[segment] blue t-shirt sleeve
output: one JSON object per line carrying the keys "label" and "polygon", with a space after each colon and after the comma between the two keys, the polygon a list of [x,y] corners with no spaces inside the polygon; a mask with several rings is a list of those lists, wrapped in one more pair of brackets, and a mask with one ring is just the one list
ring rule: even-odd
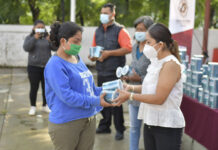
{"label": "blue t-shirt sleeve", "polygon": [[100,96],[100,95],[102,91],[102,87],[98,87],[94,84],[96,83],[93,83],[94,93],[96,96]]}
{"label": "blue t-shirt sleeve", "polygon": [[[100,106],[100,97],[98,96],[90,96],[82,94],[72,90],[69,83],[69,78],[68,78],[66,70],[58,64],[58,62],[54,65],[51,64],[46,66],[45,73],[45,84],[50,87],[49,89],[54,91],[55,94],[58,98],[60,100],[64,103],[71,107],[80,107],[89,109],[91,107],[96,106]],[[46,95],[48,93],[50,93],[50,91],[46,91]],[[48,100],[47,100],[48,102],[50,101]]]}

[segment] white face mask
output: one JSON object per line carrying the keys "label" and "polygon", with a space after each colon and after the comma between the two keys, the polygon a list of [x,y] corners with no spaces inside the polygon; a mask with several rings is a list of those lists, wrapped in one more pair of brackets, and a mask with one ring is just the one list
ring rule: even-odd
{"label": "white face mask", "polygon": [[154,47],[157,43],[153,46],[147,45],[147,44],[144,46],[143,53],[148,59],[153,60],[156,58],[157,58],[157,57],[159,50],[157,52],[156,49]]}
{"label": "white face mask", "polygon": [[146,32],[135,32],[135,37],[138,42],[142,42],[145,41],[146,37]]}
{"label": "white face mask", "polygon": [[101,14],[100,16],[100,20],[102,24],[106,24],[110,22],[109,16],[110,17],[108,14]]}
{"label": "white face mask", "polygon": [[36,28],[35,31],[37,33],[44,33],[45,31],[45,29],[43,28]]}

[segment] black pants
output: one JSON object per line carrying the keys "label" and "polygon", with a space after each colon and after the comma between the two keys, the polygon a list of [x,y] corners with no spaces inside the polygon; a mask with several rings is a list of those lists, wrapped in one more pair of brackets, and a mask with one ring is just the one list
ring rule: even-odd
{"label": "black pants", "polygon": [[[122,133],[123,133],[125,129],[124,124],[123,109],[122,105],[119,107],[107,107],[103,108],[103,111],[102,109],[101,113],[103,117],[104,118],[100,120],[99,127],[97,127],[104,130],[105,129],[109,129],[111,125],[111,119],[113,114],[114,118],[114,123],[116,130],[121,132]],[[102,76],[98,76],[98,86],[102,86],[102,83],[109,81],[115,80],[118,78],[115,76],[108,76],[106,77]]]}
{"label": "black pants", "polygon": [[180,150],[181,143],[182,133],[183,128],[167,128],[163,127],[153,126],[144,125],[144,146],[146,150]]}
{"label": "black pants", "polygon": [[27,68],[28,76],[30,83],[30,94],[29,92],[30,102],[31,106],[36,106],[37,92],[38,92],[39,84],[41,81],[42,92],[43,102],[43,106],[47,105],[46,104],[45,92],[44,75],[44,68],[33,66],[28,66]]}

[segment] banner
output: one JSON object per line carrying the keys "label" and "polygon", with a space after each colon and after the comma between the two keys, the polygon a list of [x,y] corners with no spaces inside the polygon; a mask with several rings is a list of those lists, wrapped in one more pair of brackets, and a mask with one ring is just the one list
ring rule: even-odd
{"label": "banner", "polygon": [[194,27],[195,11],[195,0],[170,0],[170,5],[169,24],[169,28],[172,34],[172,38],[177,41],[179,45],[187,47],[187,53],[190,57],[191,55],[192,39],[192,35]]}

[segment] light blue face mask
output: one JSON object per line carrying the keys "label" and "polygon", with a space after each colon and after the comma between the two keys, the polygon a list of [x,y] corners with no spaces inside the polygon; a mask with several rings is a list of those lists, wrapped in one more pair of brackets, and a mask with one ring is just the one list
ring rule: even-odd
{"label": "light blue face mask", "polygon": [[146,40],[146,32],[135,32],[135,38],[138,42],[142,42]]}
{"label": "light blue face mask", "polygon": [[101,14],[100,16],[100,20],[102,24],[106,24],[109,23],[110,19],[109,21],[109,15],[107,14]]}

